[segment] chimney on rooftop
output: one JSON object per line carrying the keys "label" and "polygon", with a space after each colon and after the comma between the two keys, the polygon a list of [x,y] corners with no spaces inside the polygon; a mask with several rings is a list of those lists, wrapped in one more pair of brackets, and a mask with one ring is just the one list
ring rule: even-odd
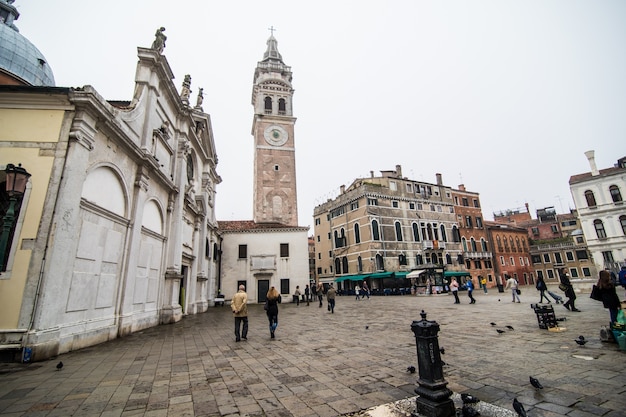
{"label": "chimney on rooftop", "polygon": [[396,165],[396,175],[398,178],[402,178],[402,170],[401,165]]}
{"label": "chimney on rooftop", "polygon": [[341,185],[340,188],[340,194],[344,194],[345,192],[345,185]]}
{"label": "chimney on rooftop", "polygon": [[595,152],[594,150],[590,150],[585,152],[585,156],[586,156],[589,162],[591,168],[591,172],[592,176],[595,176],[600,175],[595,162]]}
{"label": "chimney on rooftop", "polygon": [[466,191],[465,185],[463,184],[459,184],[458,187],[459,190],[462,191]]}
{"label": "chimney on rooftop", "polygon": [[374,171],[370,171],[370,174],[371,178],[374,178]]}
{"label": "chimney on rooftop", "polygon": [[436,173],[436,181],[437,185],[441,186],[443,185],[442,178],[442,174],[440,173]]}

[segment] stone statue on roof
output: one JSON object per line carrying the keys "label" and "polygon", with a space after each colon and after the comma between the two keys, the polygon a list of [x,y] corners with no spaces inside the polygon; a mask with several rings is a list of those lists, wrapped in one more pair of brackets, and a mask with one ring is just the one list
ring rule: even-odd
{"label": "stone statue on roof", "polygon": [[203,88],[199,88],[199,90],[197,98],[196,108],[200,108],[202,107],[203,99]]}
{"label": "stone statue on roof", "polygon": [[167,38],[164,34],[165,28],[161,27],[156,31],[155,35],[155,39],[152,44],[151,49],[157,50],[160,53],[164,52],[163,51],[165,46],[165,42]]}
{"label": "stone statue on roof", "polygon": [[191,93],[190,87],[191,85],[191,76],[188,74],[184,76],[184,80],[182,86],[182,90],[180,96],[183,102],[188,105],[189,103],[189,97]]}

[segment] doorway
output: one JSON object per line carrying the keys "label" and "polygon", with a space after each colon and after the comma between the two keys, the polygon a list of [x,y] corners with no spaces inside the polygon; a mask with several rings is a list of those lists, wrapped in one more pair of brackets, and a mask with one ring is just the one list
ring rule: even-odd
{"label": "doorway", "polygon": [[258,280],[257,291],[257,299],[259,303],[265,302],[266,300],[267,293],[269,289],[269,280]]}
{"label": "doorway", "polygon": [[184,313],[185,315],[186,306],[185,302],[186,298],[186,283],[188,270],[188,266],[184,265],[181,268],[181,277],[179,295],[179,304],[181,307],[183,315]]}

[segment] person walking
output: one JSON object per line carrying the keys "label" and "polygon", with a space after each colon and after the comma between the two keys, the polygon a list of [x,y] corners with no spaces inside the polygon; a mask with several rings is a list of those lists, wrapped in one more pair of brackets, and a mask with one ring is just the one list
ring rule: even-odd
{"label": "person walking", "polygon": [[617,319],[618,312],[621,308],[621,303],[617,294],[615,285],[611,279],[610,272],[606,270],[599,271],[599,278],[596,285],[598,295],[597,300],[602,301],[604,308],[609,309],[611,324],[613,324]]}
{"label": "person walking", "polygon": [[330,283],[326,294],[328,305],[328,310],[332,313],[334,313],[335,302],[336,292],[335,288],[334,288],[332,283]]}
{"label": "person walking", "polygon": [[540,299],[539,303],[542,303],[545,296],[545,298],[547,303],[551,305],[551,301],[545,293],[547,290],[547,286],[542,275],[537,278],[536,289],[541,292],[540,293]]}
{"label": "person walking", "polygon": [[459,285],[455,277],[452,277],[452,279],[450,285],[449,284],[452,293],[455,299],[454,305],[455,304],[460,304],[460,302],[458,294],[459,289]]}
{"label": "person walking", "polygon": [[318,283],[317,288],[317,295],[319,302],[319,307],[321,308],[323,305],[323,300],[324,288],[322,283]]}
{"label": "person walking", "polygon": [[468,292],[468,297],[471,299],[470,304],[472,304],[476,303],[476,301],[473,296],[474,285],[471,276],[466,283],[467,290]]}
{"label": "person walking", "polygon": [[360,290],[360,288],[358,284],[357,284],[354,289],[356,298],[356,300],[360,300],[360,294],[359,296]]}
{"label": "person walking", "polygon": [[580,310],[575,307],[576,294],[569,278],[569,274],[564,268],[559,269],[559,277],[561,285],[559,287],[564,291],[565,295],[568,299],[563,305],[566,309],[576,312],[580,312]]}
{"label": "person walking", "polygon": [[239,285],[239,291],[232,297],[231,304],[231,308],[234,314],[235,320],[235,330],[236,342],[238,342],[242,339],[247,340],[248,327],[247,306],[247,296],[244,285]]}
{"label": "person walking", "polygon": [[485,294],[489,293],[488,292],[487,286],[487,282],[486,278],[479,276],[480,281],[481,285],[483,288]]}
{"label": "person walking", "polygon": [[298,285],[296,288],[294,292],[294,300],[296,303],[297,307],[299,307],[300,301],[301,292]]}
{"label": "person walking", "polygon": [[505,290],[510,289],[511,289],[512,298],[512,302],[515,302],[520,303],[520,298],[518,294],[519,284],[517,280],[513,277],[512,276],[507,279],[506,284]]}
{"label": "person walking", "polygon": [[361,287],[362,293],[363,291],[363,296],[367,296],[368,301],[370,298],[370,291],[368,286],[366,282],[367,281],[363,281],[363,283]]}
{"label": "person walking", "polygon": [[269,324],[270,335],[271,339],[275,339],[275,331],[277,327],[278,323],[278,304],[282,300],[279,293],[273,285],[269,290],[266,296],[266,313],[268,318]]}
{"label": "person walking", "polygon": [[310,298],[310,289],[308,283],[305,287],[304,293],[306,300],[306,305],[309,306]]}

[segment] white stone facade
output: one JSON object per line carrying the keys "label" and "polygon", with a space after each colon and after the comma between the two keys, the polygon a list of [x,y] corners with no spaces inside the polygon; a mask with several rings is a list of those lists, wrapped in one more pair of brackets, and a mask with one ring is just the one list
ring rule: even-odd
{"label": "white stone facade", "polygon": [[130,103],[106,102],[91,86],[69,91],[69,100],[73,107],[66,122],[67,153],[58,155],[56,176],[50,181],[59,188],[46,194],[49,226],[40,228],[35,245],[36,253],[31,260],[20,320],[27,329],[22,344],[33,349],[33,360],[38,360],[108,340],[163,323],[177,322],[183,315],[206,312],[217,292],[218,257],[214,252],[219,240],[214,212],[215,188],[222,181],[216,171],[217,159],[210,118],[199,105],[192,109],[173,84],[173,75],[166,58],[154,49],[138,48],[138,62],[133,99]]}
{"label": "white stone facade", "polygon": [[[308,241],[307,237],[308,227],[296,227],[284,228],[280,227],[259,229],[253,228],[243,228],[238,230],[228,231],[228,223],[235,223],[219,221],[223,237],[222,248],[222,279],[220,288],[226,300],[230,300],[237,291],[238,285],[244,283],[250,303],[264,302],[268,288],[274,286],[281,294],[284,301],[290,301],[297,285],[303,293],[305,286],[309,284],[308,247]],[[240,245],[245,245],[245,257],[240,257]],[[281,244],[283,249],[281,254]]]}
{"label": "white stone facade", "polygon": [[626,204],[623,200],[626,196],[626,158],[621,158],[614,167],[598,170],[596,166],[593,151],[586,152],[591,168],[591,172],[575,175],[570,178],[570,189],[579,217],[585,239],[597,270],[610,269],[617,273],[620,263],[626,262]]}

